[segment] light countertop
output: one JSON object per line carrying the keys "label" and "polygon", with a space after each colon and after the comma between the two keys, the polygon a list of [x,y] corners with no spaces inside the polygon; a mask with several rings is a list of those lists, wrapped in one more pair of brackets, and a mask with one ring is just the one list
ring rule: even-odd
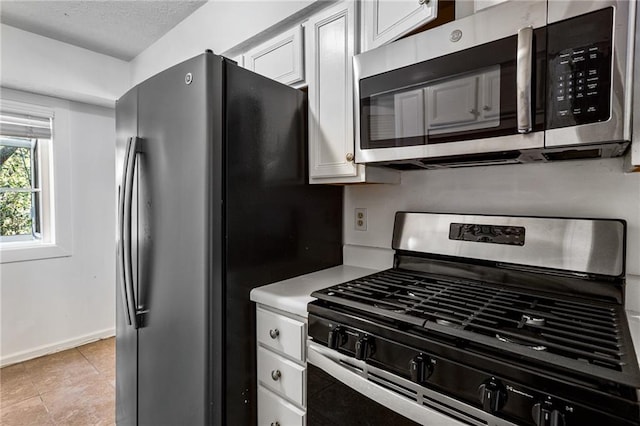
{"label": "light countertop", "polygon": [[372,274],[380,270],[346,265],[342,265],[307,274],[253,289],[250,294],[250,300],[279,310],[306,318],[307,314],[307,303],[316,299],[309,295],[317,290]]}

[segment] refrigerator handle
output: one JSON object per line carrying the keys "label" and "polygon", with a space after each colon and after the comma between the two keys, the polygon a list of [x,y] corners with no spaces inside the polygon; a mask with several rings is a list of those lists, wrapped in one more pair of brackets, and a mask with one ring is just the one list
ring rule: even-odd
{"label": "refrigerator handle", "polygon": [[120,203],[120,240],[121,248],[120,252],[121,272],[122,292],[124,300],[127,319],[127,323],[137,329],[140,325],[136,314],[136,307],[135,294],[133,286],[132,249],[132,223],[133,178],[137,157],[137,153],[139,138],[135,137],[131,137],[128,141],[123,172]]}
{"label": "refrigerator handle", "polygon": [[125,267],[124,242],[125,195],[125,191],[127,179],[127,168],[129,157],[130,147],[132,138],[129,138],[125,149],[121,184],[118,189],[118,225],[119,223],[118,236],[117,258],[119,269],[118,267],[121,295],[124,306],[125,317],[127,325],[132,325],[128,301]]}

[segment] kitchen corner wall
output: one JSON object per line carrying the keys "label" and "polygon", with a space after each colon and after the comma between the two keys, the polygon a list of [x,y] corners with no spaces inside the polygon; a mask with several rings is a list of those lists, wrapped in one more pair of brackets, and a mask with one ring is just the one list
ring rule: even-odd
{"label": "kitchen corner wall", "polygon": [[[640,173],[630,174],[623,173],[622,158],[612,159],[573,161],[539,164],[509,165],[403,172],[401,185],[371,185],[347,186],[345,193],[345,244],[351,247],[373,247],[390,249],[395,211],[419,211],[449,213],[463,213],[600,218],[618,218],[627,220],[627,274],[640,275]],[[354,230],[354,208],[367,208],[367,231]]]}

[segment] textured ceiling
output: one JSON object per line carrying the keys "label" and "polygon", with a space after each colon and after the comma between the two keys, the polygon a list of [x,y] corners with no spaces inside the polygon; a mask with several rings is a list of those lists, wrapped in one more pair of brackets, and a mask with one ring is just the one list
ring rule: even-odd
{"label": "textured ceiling", "polygon": [[21,0],[0,0],[0,22],[7,25],[128,61],[132,59],[207,1],[179,0],[164,1],[158,0],[85,0],[65,1],[51,0],[43,1]]}

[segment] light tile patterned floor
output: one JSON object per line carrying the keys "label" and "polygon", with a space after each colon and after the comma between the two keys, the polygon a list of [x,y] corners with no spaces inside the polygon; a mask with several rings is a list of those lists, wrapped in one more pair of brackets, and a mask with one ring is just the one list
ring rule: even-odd
{"label": "light tile patterned floor", "polygon": [[0,369],[0,424],[4,426],[23,425],[27,426],[52,425],[115,425],[115,339],[111,338],[98,341],[79,347],[13,365]]}

